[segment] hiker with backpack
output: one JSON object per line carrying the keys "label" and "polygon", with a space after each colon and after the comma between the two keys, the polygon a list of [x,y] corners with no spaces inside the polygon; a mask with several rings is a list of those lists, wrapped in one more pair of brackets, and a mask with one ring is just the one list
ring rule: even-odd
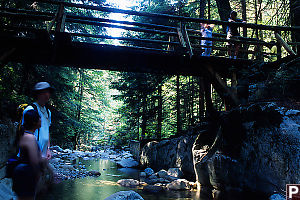
{"label": "hiker with backpack", "polygon": [[[31,105],[27,106],[23,113],[23,117],[27,111],[30,110],[36,110],[39,114],[41,118],[41,127],[35,131],[34,135],[35,135],[43,157],[47,158],[48,160],[51,159],[51,154],[49,149],[50,145],[50,139],[49,130],[51,123],[51,113],[49,109],[48,109],[46,105],[50,98],[52,91],[53,93],[53,89],[48,82],[38,82],[34,87],[33,91],[34,95],[36,101]],[[24,120],[22,120],[22,125],[24,122]]]}
{"label": "hiker with backpack", "polygon": [[12,177],[13,181],[13,189],[17,195],[19,200],[26,199],[35,199],[36,190],[38,182],[40,178],[41,169],[42,163],[47,160],[41,156],[41,152],[37,143],[36,137],[34,136],[34,132],[41,127],[41,118],[36,110],[29,110],[24,114],[23,121],[23,125],[24,131],[20,138],[19,143],[19,158],[18,165],[14,168]]}

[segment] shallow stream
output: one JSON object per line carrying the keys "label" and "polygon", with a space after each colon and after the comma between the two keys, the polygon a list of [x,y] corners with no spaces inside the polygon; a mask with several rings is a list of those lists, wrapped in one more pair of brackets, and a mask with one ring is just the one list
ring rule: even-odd
{"label": "shallow stream", "polygon": [[197,193],[189,191],[168,191],[157,193],[152,193],[146,192],[138,188],[133,188],[123,187],[117,184],[117,180],[129,178],[139,180],[139,170],[127,168],[118,169],[115,163],[109,160],[105,159],[96,159],[94,160],[86,160],[88,161],[79,160],[85,165],[88,170],[96,170],[101,172],[101,176],[97,177],[86,177],[81,179],[67,180],[61,182],[61,183],[53,185],[52,189],[47,193],[38,198],[38,200],[103,200],[116,192],[128,190],[133,190],[137,192],[146,200],[171,200],[180,199],[184,200],[197,199]]}

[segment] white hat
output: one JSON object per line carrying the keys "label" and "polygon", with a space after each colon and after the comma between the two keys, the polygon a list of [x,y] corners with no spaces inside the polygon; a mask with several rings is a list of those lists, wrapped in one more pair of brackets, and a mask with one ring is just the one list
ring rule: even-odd
{"label": "white hat", "polygon": [[51,92],[52,90],[53,92],[54,88],[52,88],[48,82],[38,82],[34,87],[34,89],[32,90],[37,91],[48,89],[50,89]]}

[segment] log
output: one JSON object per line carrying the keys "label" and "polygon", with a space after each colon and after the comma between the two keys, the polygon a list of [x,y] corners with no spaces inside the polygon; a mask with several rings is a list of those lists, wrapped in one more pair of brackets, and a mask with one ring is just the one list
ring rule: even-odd
{"label": "log", "polygon": [[280,45],[282,45],[285,49],[290,55],[296,55],[296,54],[289,46],[282,38],[279,34],[275,32],[275,36]]}

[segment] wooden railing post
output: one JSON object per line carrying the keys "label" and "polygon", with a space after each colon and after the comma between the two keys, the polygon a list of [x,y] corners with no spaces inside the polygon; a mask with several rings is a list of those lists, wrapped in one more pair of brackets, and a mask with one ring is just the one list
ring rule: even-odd
{"label": "wooden railing post", "polygon": [[183,47],[187,49],[188,52],[190,57],[194,56],[193,55],[193,52],[192,47],[190,43],[190,42],[186,28],[186,26],[182,23],[180,23],[180,28],[176,29],[178,30],[178,34],[180,42]]}
{"label": "wooden railing post", "polygon": [[283,46],[286,51],[291,55],[296,55],[296,54],[293,50],[288,44],[288,42],[287,44],[279,34],[275,32],[275,36],[277,40],[278,43],[282,46]]}
{"label": "wooden railing post", "polygon": [[64,5],[62,2],[59,6],[59,8],[56,20],[57,21],[56,26],[56,27],[55,31],[58,32],[64,32],[66,15],[64,9]]}
{"label": "wooden railing post", "polygon": [[[282,53],[281,49],[281,45],[279,41],[276,42],[277,54],[277,60],[281,59],[281,53]],[[280,31],[275,31],[275,36],[276,34],[277,33],[280,37],[281,33]]]}

